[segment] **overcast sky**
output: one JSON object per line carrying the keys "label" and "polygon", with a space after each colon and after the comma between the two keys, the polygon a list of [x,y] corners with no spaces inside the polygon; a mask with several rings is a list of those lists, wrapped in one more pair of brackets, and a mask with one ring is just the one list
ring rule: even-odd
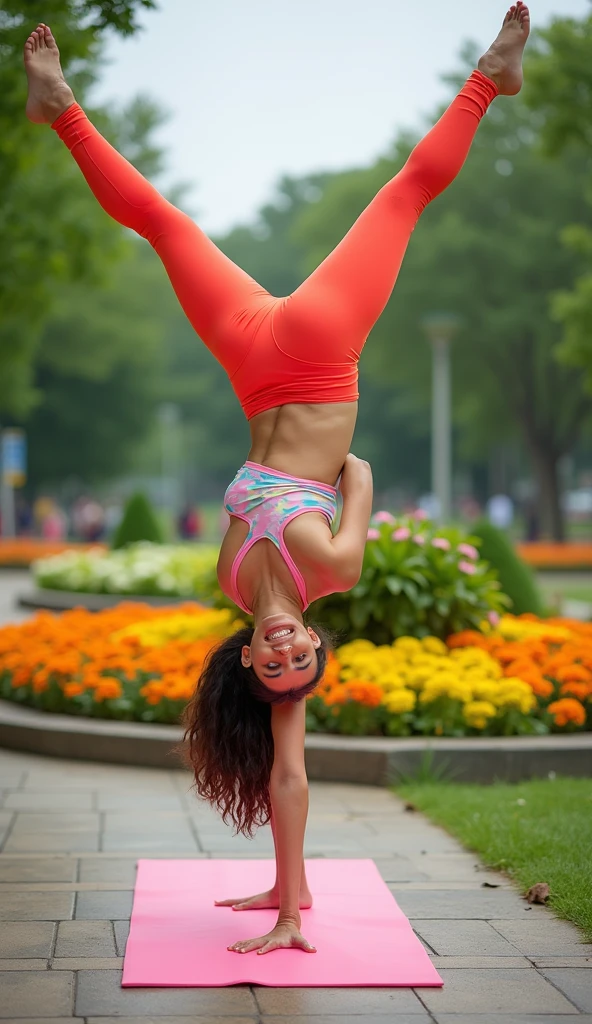
{"label": "overcast sky", "polygon": [[[506,7],[498,0],[249,0],[159,0],[160,11],[142,13],[143,30],[130,40],[111,39],[108,48],[109,62],[94,95],[98,101],[126,101],[140,92],[156,98],[170,112],[170,120],[156,136],[167,152],[167,174],[162,184],[184,181],[190,185],[187,201],[201,226],[211,234],[223,233],[238,223],[255,222],[258,207],[272,198],[276,182],[283,173],[298,175],[316,171],[368,165],[388,149],[399,128],[416,126],[448,93],[439,75],[454,68],[462,43],[471,38],[484,50],[496,35]],[[532,0],[531,11],[534,26],[545,24],[555,15],[583,15],[591,9],[588,0]]]}

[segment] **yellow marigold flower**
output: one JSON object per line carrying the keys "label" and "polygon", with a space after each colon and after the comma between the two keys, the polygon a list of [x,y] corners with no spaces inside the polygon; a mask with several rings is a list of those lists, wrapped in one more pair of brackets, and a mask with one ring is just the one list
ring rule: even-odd
{"label": "yellow marigold flower", "polygon": [[428,636],[421,639],[421,645],[423,650],[431,654],[442,655],[448,656],[448,649],[443,641],[434,636]]}
{"label": "yellow marigold flower", "polygon": [[530,686],[519,678],[513,677],[507,677],[499,682],[496,700],[498,707],[514,707],[519,709],[523,714],[527,714],[537,706],[537,699]]}
{"label": "yellow marigold flower", "polygon": [[413,710],[417,699],[415,693],[411,690],[404,688],[400,688],[391,691],[383,697],[383,704],[391,714],[402,714]]}
{"label": "yellow marigold flower", "polygon": [[113,635],[112,639],[118,640],[128,637],[136,637],[144,647],[161,647],[173,641],[195,641],[208,637],[223,639],[237,631],[244,623],[236,618],[230,609],[208,609],[194,614],[180,613],[173,615],[164,615],[145,622],[133,623]]}
{"label": "yellow marigold flower", "polygon": [[471,680],[471,684],[475,700],[489,702],[495,705],[497,701],[499,686],[497,682],[485,678],[482,680]]}
{"label": "yellow marigold flower", "polygon": [[382,687],[385,693],[387,693],[405,686],[403,678],[400,674],[393,672],[379,675],[376,679],[375,682]]}
{"label": "yellow marigold flower", "polygon": [[422,649],[420,640],[416,638],[408,636],[398,637],[394,642],[393,646],[396,652],[404,655],[409,658],[419,653]]}
{"label": "yellow marigold flower", "polygon": [[496,716],[497,712],[496,707],[490,702],[486,700],[474,700],[465,704],[463,708],[463,717],[467,724],[472,727],[478,729],[484,729],[490,719]]}
{"label": "yellow marigold flower", "polygon": [[452,700],[457,700],[464,703],[472,699],[472,690],[470,686],[458,678],[451,675],[450,679],[442,678],[443,673],[441,677],[434,677],[420,694],[419,699],[421,703],[429,703],[441,697],[446,697]]}

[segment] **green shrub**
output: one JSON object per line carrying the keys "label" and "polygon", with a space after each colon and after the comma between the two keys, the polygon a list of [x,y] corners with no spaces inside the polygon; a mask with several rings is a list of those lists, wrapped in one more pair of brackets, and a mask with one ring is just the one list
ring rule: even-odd
{"label": "green shrub", "polygon": [[484,519],[472,527],[473,534],[480,540],[480,556],[491,564],[497,572],[503,592],[512,600],[511,612],[516,615],[531,613],[540,616],[545,615],[545,609],[536,585],[534,575],[528,566],[520,559],[506,534]]}
{"label": "green shrub", "polygon": [[371,522],[360,581],[350,592],[325,596],[311,605],[309,618],[334,630],[342,641],[365,638],[377,644],[388,644],[400,636],[424,637],[430,635],[443,639],[452,633],[468,629],[477,629],[489,613],[503,613],[509,603],[501,590],[496,571],[480,558],[473,544],[475,540],[456,527],[440,527],[412,516],[396,519],[387,512],[379,512]]}
{"label": "green shrub", "polygon": [[112,541],[112,548],[118,549],[140,541],[149,541],[153,543],[163,543],[162,531],[152,507],[143,493],[137,492],[127,501],[122,519]]}

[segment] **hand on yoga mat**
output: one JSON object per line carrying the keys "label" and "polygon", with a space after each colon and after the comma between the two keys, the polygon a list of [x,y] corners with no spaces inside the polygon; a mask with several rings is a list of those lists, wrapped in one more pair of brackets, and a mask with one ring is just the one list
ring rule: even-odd
{"label": "hand on yoga mat", "polygon": [[257,950],[260,955],[278,948],[299,948],[311,953],[316,952],[316,948],[311,945],[304,937],[297,926],[291,922],[279,923],[266,935],[248,940],[241,940],[226,948],[230,951],[241,953]]}

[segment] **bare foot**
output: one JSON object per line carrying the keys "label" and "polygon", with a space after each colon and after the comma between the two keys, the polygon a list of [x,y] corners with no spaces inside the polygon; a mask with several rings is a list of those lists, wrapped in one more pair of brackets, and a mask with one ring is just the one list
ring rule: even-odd
{"label": "bare foot", "polygon": [[478,63],[478,70],[494,81],[502,95],[515,95],[520,91],[523,79],[522,62],[522,55],[530,30],[530,17],[528,8],[522,1],[512,6],[506,15],[502,28],[497,38]]}
{"label": "bare foot", "polygon": [[40,24],[27,39],[24,49],[24,60],[29,86],[28,100],[26,106],[26,115],[33,123],[53,123],[62,112],[75,101],[72,91],[64,79],[60,63],[59,52],[56,42],[48,26]]}
{"label": "bare foot", "polygon": [[[231,906],[235,910],[272,909],[279,909],[279,894],[277,890],[272,889],[268,891],[254,896],[234,899],[228,899],[220,901],[215,901],[215,906]],[[305,892],[301,892],[299,899],[299,909],[308,909],[312,906],[313,900],[312,894],[308,890]]]}

